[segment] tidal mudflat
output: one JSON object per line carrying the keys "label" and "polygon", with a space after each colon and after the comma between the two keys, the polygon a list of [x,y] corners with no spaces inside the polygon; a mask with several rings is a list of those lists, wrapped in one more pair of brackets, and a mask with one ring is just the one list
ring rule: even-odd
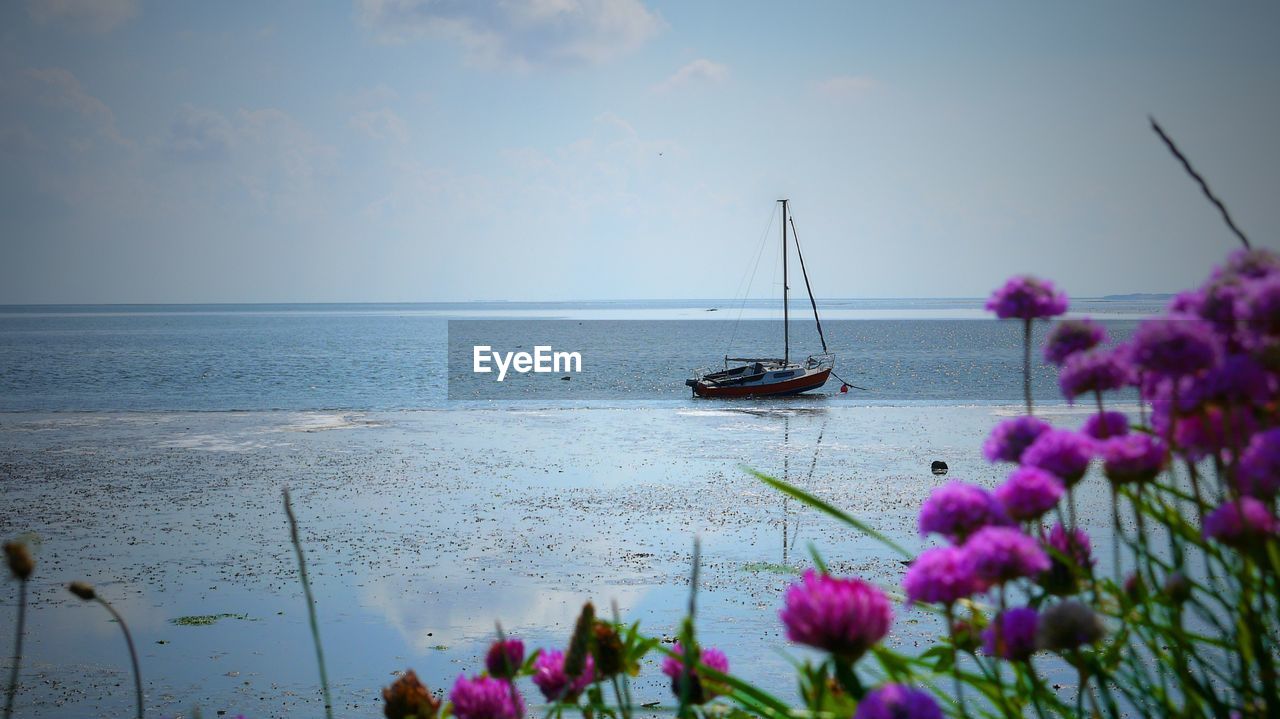
{"label": "tidal mudflat", "polygon": [[[741,469],[749,466],[791,481],[851,511],[910,548],[922,544],[915,532],[915,510],[940,479],[928,471],[931,460],[943,459],[954,476],[993,486],[1006,470],[983,461],[979,446],[996,419],[1018,410],[995,407],[864,407],[834,399],[822,406],[777,404],[553,409],[469,409],[407,412],[13,413],[0,415],[0,479],[5,487],[0,536],[28,535],[37,557],[19,706],[26,717],[115,715],[132,711],[132,686],[120,632],[101,611],[67,594],[64,583],[79,578],[93,583],[125,614],[139,644],[149,711],[166,716],[238,714],[256,717],[317,714],[321,706],[302,595],[279,493],[286,484],[292,489],[313,582],[337,709],[342,716],[381,716],[379,689],[409,666],[434,690],[477,666],[497,621],[532,647],[562,647],[584,600],[618,610],[650,634],[672,636],[685,610],[692,537],[703,538],[698,628],[704,642],[724,649],[735,673],[790,699],[795,679],[786,657],[805,653],[787,645],[777,618],[783,590],[809,561],[808,544],[816,545],[836,572],[856,573],[896,588],[904,566],[878,545],[768,489]],[[910,647],[938,631],[935,617],[916,609],[899,616],[889,644]],[[1100,547],[1110,542],[1103,496],[1081,496],[1082,515]],[[668,701],[668,685],[654,662],[634,685],[637,702]],[[1071,426],[1083,415],[1067,408],[1050,408],[1047,417]],[[11,628],[15,586],[6,587],[3,625]]]}

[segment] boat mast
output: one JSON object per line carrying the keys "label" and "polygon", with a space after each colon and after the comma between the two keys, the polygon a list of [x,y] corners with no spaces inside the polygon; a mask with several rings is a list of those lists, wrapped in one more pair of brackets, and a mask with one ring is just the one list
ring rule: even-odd
{"label": "boat mast", "polygon": [[784,331],[784,365],[789,364],[789,322],[788,289],[787,251],[788,199],[782,199],[782,244],[783,278]]}

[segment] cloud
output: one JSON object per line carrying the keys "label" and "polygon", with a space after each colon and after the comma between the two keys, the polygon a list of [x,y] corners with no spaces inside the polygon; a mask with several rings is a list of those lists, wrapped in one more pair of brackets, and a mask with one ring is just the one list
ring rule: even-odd
{"label": "cloud", "polygon": [[133,146],[118,131],[114,114],[108,105],[88,92],[73,73],[63,68],[51,67],[47,68],[30,68],[21,70],[17,79],[21,95],[20,102],[28,102],[67,111],[79,116],[98,132],[115,143],[124,146]]}
{"label": "cloud", "polygon": [[329,176],[338,154],[337,149],[323,142],[301,123],[286,112],[273,108],[239,111],[235,124],[237,145],[244,144],[243,162],[237,165],[238,181],[260,208],[285,216],[302,217],[314,214],[324,206],[325,179]]}
{"label": "cloud", "polygon": [[653,91],[661,93],[667,92],[695,84],[708,82],[715,83],[723,82],[729,75],[729,66],[703,58],[699,58],[678,69],[675,73],[653,87]]}
{"label": "cloud", "polygon": [[[250,199],[253,207],[274,215],[291,218],[305,217],[328,206],[333,164],[338,155],[336,148],[324,142],[294,117],[277,108],[242,109],[230,115],[185,104],[179,109],[164,135],[155,142],[162,157],[183,168],[182,180],[200,186],[193,194],[201,194],[213,187],[235,187]],[[187,173],[186,165],[208,165],[208,172]]]}
{"label": "cloud", "polygon": [[389,108],[360,111],[352,117],[349,123],[351,127],[361,132],[371,139],[380,140],[389,140],[401,143],[407,142],[409,138],[409,133],[407,124],[399,115]]}
{"label": "cloud", "polygon": [[382,41],[401,42],[423,37],[443,37],[461,46],[469,64],[525,70],[538,67],[573,66],[599,64],[637,50],[666,25],[658,14],[650,11],[641,0],[356,0],[362,20]]}
{"label": "cloud", "polygon": [[28,14],[37,23],[42,25],[57,24],[76,30],[98,33],[110,31],[137,13],[138,5],[137,0],[28,0],[27,5]]}
{"label": "cloud", "polygon": [[834,100],[850,100],[862,97],[876,87],[875,81],[865,76],[842,75],[829,78],[816,83],[815,88],[819,95]]}
{"label": "cloud", "polygon": [[192,162],[207,162],[225,160],[230,156],[234,140],[234,131],[229,121],[219,113],[184,105],[170,124],[169,132],[163,143],[163,152],[171,158]]}

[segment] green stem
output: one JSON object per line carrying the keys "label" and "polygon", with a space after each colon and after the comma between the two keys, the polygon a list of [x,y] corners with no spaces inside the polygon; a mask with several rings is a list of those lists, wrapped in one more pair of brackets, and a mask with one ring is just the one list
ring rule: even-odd
{"label": "green stem", "polygon": [[300,540],[297,522],[292,507],[289,491],[286,487],[283,491],[284,506],[289,523],[291,540],[294,547],[299,567],[300,577],[308,609],[310,628],[313,638],[319,671],[327,719],[333,719],[331,695],[328,681],[313,594],[309,581],[303,550]]}
{"label": "green stem", "polygon": [[19,680],[19,667],[22,654],[22,649],[24,636],[25,616],[28,580],[24,578],[20,580],[20,586],[15,646],[5,707],[4,715],[5,719],[11,719],[14,704]]}
{"label": "green stem", "polygon": [[1023,371],[1023,388],[1027,414],[1032,416],[1033,410],[1031,372],[1032,320],[1028,317],[1024,322]]}
{"label": "green stem", "polygon": [[945,620],[947,624],[947,633],[951,640],[951,660],[953,669],[952,674],[956,696],[961,716],[968,716],[966,702],[958,664],[959,660],[959,653],[956,643],[954,624],[954,605],[948,602],[945,606]]}
{"label": "green stem", "polygon": [[837,680],[844,689],[852,696],[860,702],[865,695],[865,690],[853,667],[853,662],[838,657],[834,659],[835,669],[835,675]]}
{"label": "green stem", "polygon": [[130,631],[122,616],[117,612],[113,606],[100,597],[94,597],[100,604],[107,609],[121,627],[127,645],[131,660],[135,687],[137,719],[144,719],[144,699],[137,655]]}

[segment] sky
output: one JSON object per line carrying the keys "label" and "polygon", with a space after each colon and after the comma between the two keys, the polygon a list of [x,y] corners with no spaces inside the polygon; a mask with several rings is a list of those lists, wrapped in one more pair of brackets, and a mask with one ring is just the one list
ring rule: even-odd
{"label": "sky", "polygon": [[977,297],[1016,272],[1050,277],[1074,296],[1176,291],[1200,280],[1239,243],[1149,128],[1148,114],[1163,123],[1259,247],[1279,247],[1280,5],[1273,3],[704,2],[641,0],[380,0],[250,3],[119,0],[17,0],[0,5],[0,303],[354,302],[460,300],[559,300],[735,297],[755,266],[752,297],[778,294],[776,234],[765,234],[777,199],[788,197],[818,297]]}

